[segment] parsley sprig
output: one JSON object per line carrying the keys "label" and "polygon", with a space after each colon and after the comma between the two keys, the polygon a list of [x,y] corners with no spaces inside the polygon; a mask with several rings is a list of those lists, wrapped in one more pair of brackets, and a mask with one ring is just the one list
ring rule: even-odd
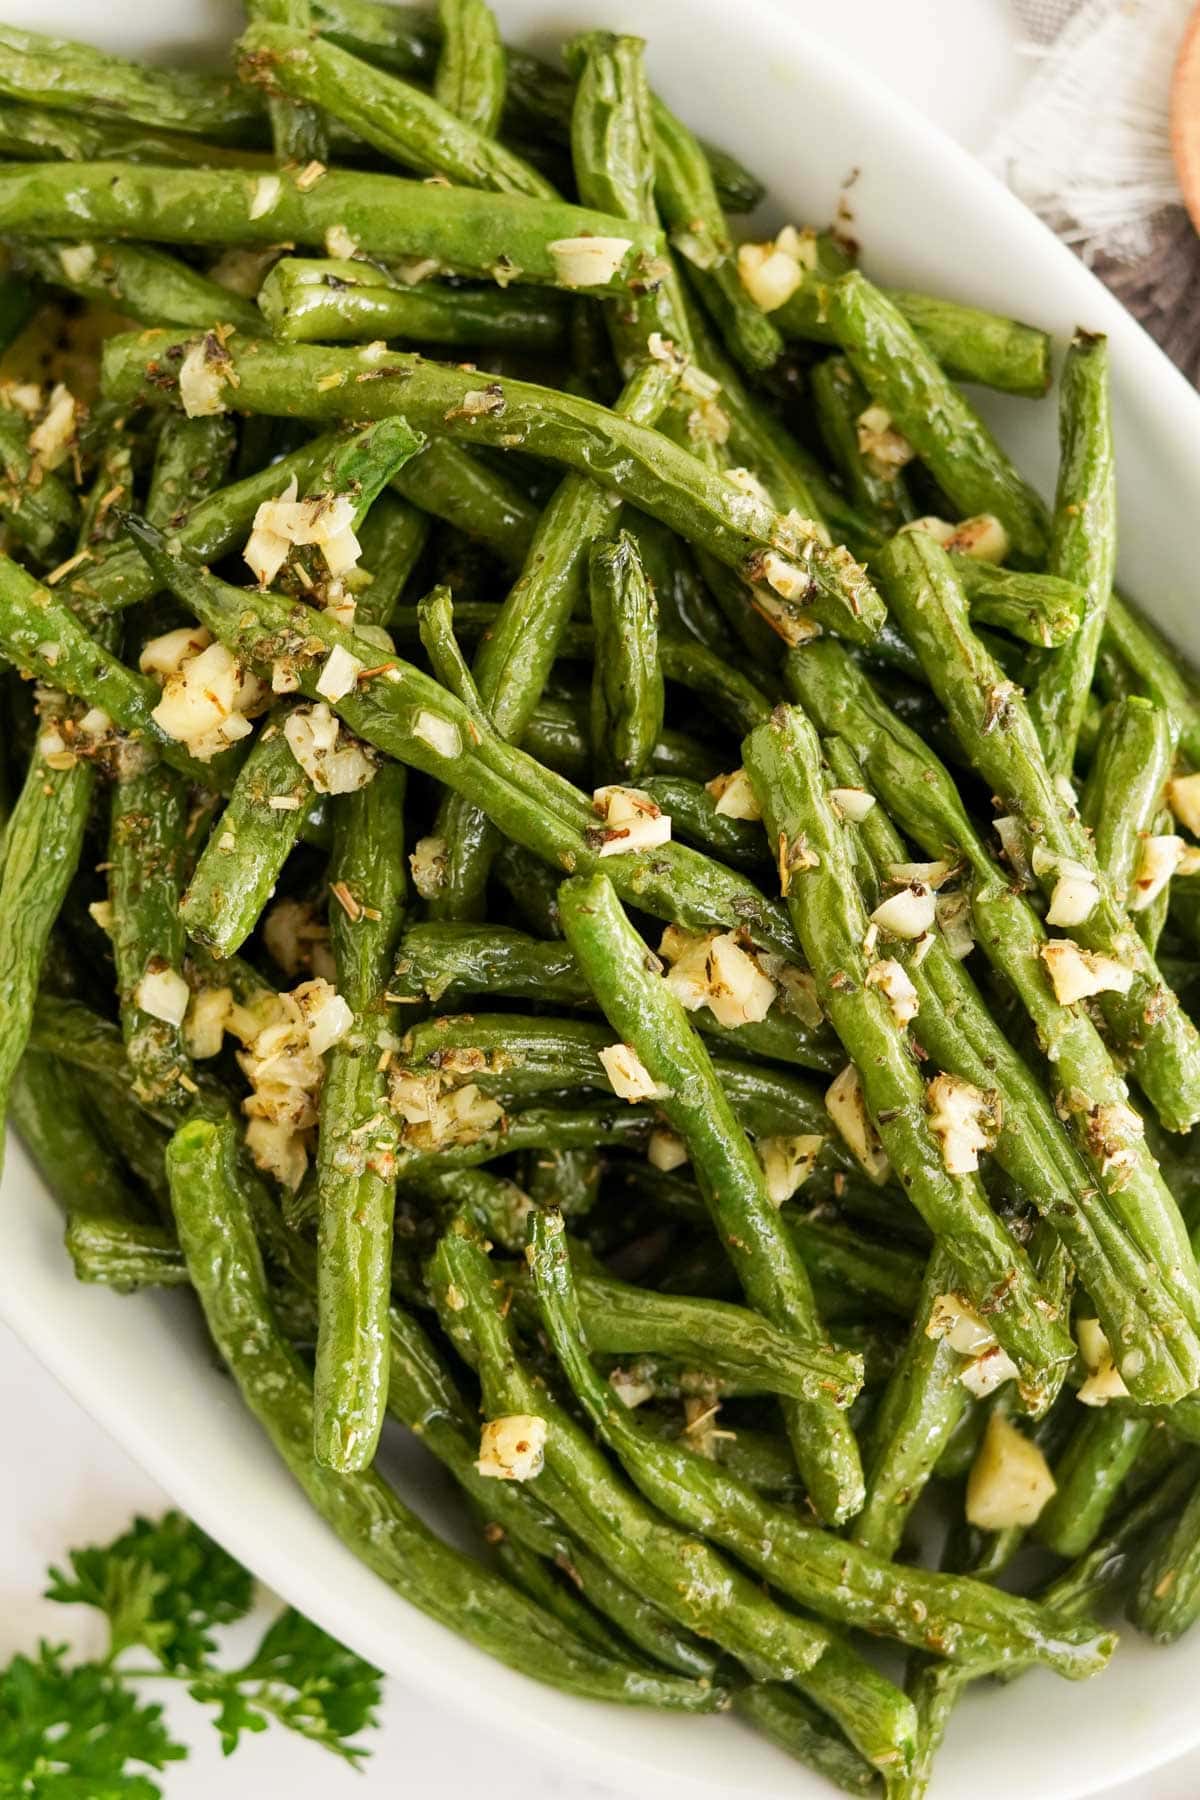
{"label": "parsley sprig", "polygon": [[356,1736],[375,1723],[381,1683],[379,1672],[291,1608],[273,1621],[247,1662],[229,1669],[218,1660],[215,1631],[248,1615],[254,1599],[250,1573],[184,1516],[171,1512],[157,1523],[140,1518],[114,1543],[71,1551],[68,1569],[51,1568],[46,1597],[57,1602],[92,1606],[107,1618],[108,1650],[98,1660],[67,1667],[67,1648],[42,1641],[35,1656],[17,1654],[0,1672],[0,1793],[28,1800],[159,1800],[162,1791],[151,1774],[186,1756],[186,1748],[170,1737],[159,1705],[142,1699],[143,1683],[167,1679],[184,1681],[194,1700],[216,1709],[213,1719],[226,1755],[235,1749],[243,1732],[263,1732],[272,1719],[357,1765],[368,1752]]}

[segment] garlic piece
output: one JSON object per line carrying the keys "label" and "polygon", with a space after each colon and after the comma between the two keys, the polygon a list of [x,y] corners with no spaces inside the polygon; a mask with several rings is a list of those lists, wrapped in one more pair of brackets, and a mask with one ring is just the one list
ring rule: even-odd
{"label": "garlic piece", "polygon": [[184,1043],[189,1055],[197,1061],[214,1057],[221,1052],[226,1024],[232,1013],[234,998],[232,989],[228,987],[199,989],[191,998],[184,1023]]}
{"label": "garlic piece", "polygon": [[554,261],[556,273],[561,284],[570,289],[602,287],[607,286],[620,269],[633,241],[622,237],[580,236],[551,241],[546,247]]}
{"label": "garlic piece", "polygon": [[768,1197],[777,1208],[790,1200],[812,1173],[826,1138],[816,1134],[797,1134],[758,1138],[756,1149],[763,1171]]}
{"label": "garlic piece", "polygon": [[921,937],[933,927],[936,915],[936,905],[933,893],[923,882],[915,881],[899,893],[883,901],[870,915],[870,922],[891,936],[904,940],[914,940]]}
{"label": "garlic piece", "polygon": [[715,812],[723,816],[750,821],[759,821],[762,817],[762,811],[749,776],[745,768],[738,768],[730,773],[716,776],[706,784],[706,789],[715,801]]}
{"label": "garlic piece", "polygon": [[1041,947],[1040,954],[1049,972],[1057,1001],[1062,1005],[1070,1005],[1081,999],[1108,991],[1124,993],[1130,989],[1133,977],[1132,970],[1112,957],[1082,949],[1070,939],[1051,939]]}
{"label": "garlic piece", "polygon": [[1076,1398],[1082,1404],[1089,1406],[1104,1406],[1114,1399],[1128,1398],[1129,1391],[1115,1363],[1109,1342],[1098,1320],[1089,1318],[1079,1318],[1076,1322],[1076,1335],[1081,1355],[1089,1371],[1088,1377],[1078,1390]]}
{"label": "garlic piece", "polygon": [[999,1411],[994,1409],[967,1481],[966,1518],[980,1530],[996,1531],[1033,1526],[1057,1488],[1043,1452]]}
{"label": "garlic piece", "polygon": [[867,969],[866,984],[879,987],[887,999],[896,1024],[902,1027],[908,1024],[919,1012],[919,1001],[917,991],[903,965],[893,959],[881,959]]}
{"label": "garlic piece", "polygon": [[157,959],[160,966],[148,966],[134,990],[134,1003],[143,1012],[174,1027],[181,1026],[186,1015],[190,998],[190,990],[182,975]]}
{"label": "garlic piece", "polygon": [[834,787],[829,792],[829,799],[841,815],[852,823],[862,823],[876,804],[876,797],[860,787]]}
{"label": "garlic piece", "polygon": [[[732,933],[684,934],[680,932],[662,952],[673,964],[665,979],[668,988],[689,1012],[707,1004],[717,1022],[729,1028],[762,1021],[779,991],[763,972],[755,958],[745,951]],[[681,950],[677,945],[686,935],[689,940]]]}
{"label": "garlic piece", "polygon": [[444,837],[429,835],[418,840],[409,858],[410,868],[414,884],[420,897],[424,899],[434,899],[440,892],[446,883],[448,864],[448,844]]}
{"label": "garlic piece", "polygon": [[544,1465],[544,1449],[549,1431],[545,1420],[537,1415],[517,1414],[502,1417],[484,1424],[481,1433],[479,1458],[475,1466],[480,1476],[509,1480],[524,1481],[537,1477]]}
{"label": "garlic piece", "polygon": [[742,284],[755,302],[765,313],[770,313],[782,306],[802,283],[803,272],[796,258],[772,244],[744,243],[737,251],[737,269]]}
{"label": "garlic piece", "polygon": [[353,691],[364,666],[362,662],[340,645],[335,645],[329,654],[315,684],[316,692],[329,701],[336,702]]}
{"label": "garlic piece", "polygon": [[1135,912],[1147,909],[1163,890],[1173,875],[1179,868],[1187,848],[1182,838],[1172,834],[1147,834],[1141,838],[1140,853],[1129,900],[1130,909]]}
{"label": "garlic piece", "polygon": [[656,1170],[666,1173],[687,1164],[690,1158],[686,1143],[679,1135],[665,1128],[658,1128],[651,1133],[647,1147],[647,1160]]}
{"label": "garlic piece", "polygon": [[847,1064],[826,1091],[825,1100],[826,1107],[841,1136],[872,1181],[879,1184],[885,1183],[891,1173],[891,1166],[868,1111],[859,1074],[853,1064]]}
{"label": "garlic piece", "polygon": [[1047,925],[1071,928],[1084,923],[1091,915],[1100,899],[1099,887],[1089,875],[1079,876],[1064,872],[1055,882],[1046,919]]}
{"label": "garlic piece", "polygon": [[936,904],[936,923],[943,937],[947,951],[956,960],[963,960],[972,953],[975,943],[972,926],[972,912],[969,892],[960,892],[947,895],[939,893]]}
{"label": "garlic piece", "polygon": [[627,1044],[619,1043],[600,1050],[598,1054],[614,1093],[620,1098],[633,1102],[669,1097],[670,1087],[655,1082],[634,1049]]}
{"label": "garlic piece", "polygon": [[940,1073],[928,1084],[927,1097],[930,1129],[940,1143],[943,1163],[948,1173],[956,1176],[972,1173],[979,1168],[979,1153],[991,1149],[1000,1128],[1001,1103],[997,1090],[982,1090],[960,1077]]}
{"label": "garlic piece", "polygon": [[856,423],[858,449],[874,474],[884,481],[893,481],[900,471],[915,455],[914,446],[894,425],[891,416],[883,406],[873,403],[862,412]]}
{"label": "garlic piece", "polygon": [[596,789],[593,794],[593,809],[603,821],[599,851],[601,857],[653,848],[671,839],[671,820],[645,791],[623,786],[608,786]]}
{"label": "garlic piece", "polygon": [[1173,815],[1195,837],[1200,837],[1200,771],[1175,777],[1167,782],[1165,790],[1166,803]]}
{"label": "garlic piece", "polygon": [[284,736],[297,762],[318,792],[336,794],[357,791],[374,778],[378,764],[363,745],[344,730],[327,705],[320,703],[312,706],[296,706],[289,712],[284,725]]}

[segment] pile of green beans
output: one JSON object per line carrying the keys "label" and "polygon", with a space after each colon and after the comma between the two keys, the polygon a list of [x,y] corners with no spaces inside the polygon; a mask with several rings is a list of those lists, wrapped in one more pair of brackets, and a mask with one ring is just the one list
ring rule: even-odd
{"label": "pile of green beans", "polygon": [[[919,1800],[956,1699],[970,1681],[1038,1666],[1081,1680],[1112,1655],[1114,1605],[1137,1632],[1172,1643],[1200,1617],[1200,1232],[1190,1134],[1200,1121],[1200,1036],[1190,1014],[1200,930],[1200,680],[1114,583],[1116,462],[1106,341],[1081,327],[1064,355],[1057,492],[1042,497],[975,408],[980,385],[1037,403],[1049,389],[1049,337],[970,301],[877,286],[831,233],[796,225],[770,245],[740,244],[732,218],[764,197],[752,173],[698,136],[651,88],[640,38],[589,30],[552,66],[507,43],[488,0],[441,0],[429,11],[362,0],[252,0],[225,76],[151,67],[0,26],[0,802],[0,1100],[59,1209],[74,1275],[119,1290],[190,1285],[241,1396],[318,1513],[399,1594],[519,1671],[580,1695],[692,1713],[728,1709],[844,1791]],[[465,1496],[449,1542],[410,1513],[375,1461],[383,1435],[416,1432]],[[1038,1587],[996,1584],[1027,1537],[1042,1549]],[[872,1636],[907,1658],[884,1675],[861,1647]],[[917,1554],[949,1516],[940,1562]],[[766,259],[786,296],[764,310]]]}

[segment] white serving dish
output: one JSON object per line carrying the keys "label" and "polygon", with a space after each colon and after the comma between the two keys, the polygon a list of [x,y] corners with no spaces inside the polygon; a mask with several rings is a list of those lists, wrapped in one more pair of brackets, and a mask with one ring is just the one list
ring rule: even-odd
{"label": "white serving dish", "polygon": [[[1192,525],[1200,513],[1200,399],[1102,287],[998,182],[893,94],[795,22],[782,0],[526,0],[496,0],[507,37],[550,52],[574,30],[600,23],[647,34],[654,84],[694,125],[743,156],[769,183],[772,220],[825,221],[853,170],[852,210],[869,272],[1029,318],[1066,339],[1077,323],[1110,333],[1113,353],[1124,582],[1186,650],[1200,657]],[[671,1719],[577,1702],[513,1675],[408,1607],[356,1562],[311,1512],[216,1366],[187,1297],[160,1293],[124,1298],[76,1285],[62,1247],[60,1218],[15,1142],[3,1177],[0,1312],[54,1374],[191,1514],[286,1598],[399,1679],[461,1704],[473,1723],[577,1755],[581,1774],[633,1790],[797,1800],[832,1790],[726,1720]],[[1007,1689],[972,1693],[956,1716],[934,1785],[934,1800],[1073,1800],[1142,1773],[1200,1743],[1200,1638],[1162,1652],[1130,1638],[1105,1676],[1079,1687],[1036,1674]],[[158,54],[221,40],[236,29],[237,9],[222,0],[160,0],[150,14],[93,0],[5,0],[7,21]],[[1054,406],[986,397],[986,409],[1021,462],[1049,488],[1054,476]],[[427,1512],[442,1507],[446,1488],[416,1447],[398,1450],[399,1483]]]}

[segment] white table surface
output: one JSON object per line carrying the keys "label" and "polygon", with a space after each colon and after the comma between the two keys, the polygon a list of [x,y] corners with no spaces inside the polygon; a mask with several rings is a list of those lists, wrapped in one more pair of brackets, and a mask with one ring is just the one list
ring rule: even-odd
{"label": "white table surface", "polygon": [[[537,1755],[472,1725],[469,1703],[451,1709],[390,1682],[368,1772],[359,1777],[333,1758],[277,1729],[245,1740],[231,1762],[225,1762],[199,1709],[183,1696],[166,1696],[168,1721],[192,1752],[187,1763],[171,1767],[162,1783],[169,1800],[257,1800],[286,1792],[291,1800],[358,1800],[371,1795],[487,1792],[488,1800],[629,1800],[638,1790],[597,1783],[569,1760]],[[7,1329],[0,1324],[0,1416],[5,1420],[5,1465],[0,1483],[0,1662],[41,1635],[85,1645],[86,1613],[40,1600],[46,1567],[72,1546],[117,1535],[137,1510],[156,1515],[170,1504],[168,1497],[65,1394]],[[796,11],[875,71],[971,148],[980,147],[1024,76],[1010,32],[1008,0],[790,0]],[[1109,1794],[1111,1800],[1193,1800],[1200,1792],[1200,1750],[1181,1761]],[[654,1800],[673,1800],[658,1783]]]}

